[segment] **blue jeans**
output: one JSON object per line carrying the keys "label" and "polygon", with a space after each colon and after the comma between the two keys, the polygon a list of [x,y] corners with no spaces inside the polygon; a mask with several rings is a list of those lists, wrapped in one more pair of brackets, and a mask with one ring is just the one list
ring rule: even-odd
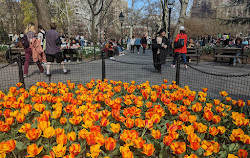
{"label": "blue jeans", "polygon": [[81,46],[84,47],[85,45],[83,40],[81,40]]}
{"label": "blue jeans", "polygon": [[185,53],[179,53],[175,53],[174,58],[173,65],[175,65],[177,60],[178,54],[180,54],[182,57],[183,61],[185,65],[187,64],[186,55]]}
{"label": "blue jeans", "polygon": [[[237,53],[236,55],[239,62],[240,62],[240,61],[239,57],[240,53]],[[233,58],[233,63],[236,63],[236,58]]]}

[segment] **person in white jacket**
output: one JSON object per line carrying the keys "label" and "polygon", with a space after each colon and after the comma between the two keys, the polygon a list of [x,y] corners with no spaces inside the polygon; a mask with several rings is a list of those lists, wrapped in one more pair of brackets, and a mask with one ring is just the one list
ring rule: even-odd
{"label": "person in white jacket", "polygon": [[134,53],[135,41],[136,40],[134,36],[133,35],[130,41],[131,51],[131,53]]}

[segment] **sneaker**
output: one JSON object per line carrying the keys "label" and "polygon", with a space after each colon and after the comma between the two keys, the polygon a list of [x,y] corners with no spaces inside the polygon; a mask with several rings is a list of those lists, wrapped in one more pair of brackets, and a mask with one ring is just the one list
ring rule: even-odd
{"label": "sneaker", "polygon": [[25,78],[29,77],[25,74],[22,76]]}
{"label": "sneaker", "polygon": [[236,63],[233,63],[234,68],[236,65]]}
{"label": "sneaker", "polygon": [[64,61],[65,62],[67,62],[66,58]]}
{"label": "sneaker", "polygon": [[172,64],[171,67],[174,68],[177,66]]}
{"label": "sneaker", "polygon": [[68,71],[64,72],[64,74],[68,74],[70,71],[71,70],[66,70]]}
{"label": "sneaker", "polygon": [[46,74],[46,77],[51,77],[53,75],[49,74]]}
{"label": "sneaker", "polygon": [[115,60],[115,58],[114,57],[110,57],[111,60]]}
{"label": "sneaker", "polygon": [[137,53],[140,54],[140,52]]}
{"label": "sneaker", "polygon": [[185,69],[187,69],[189,67],[186,65],[184,65]]}
{"label": "sneaker", "polygon": [[71,62],[71,60],[67,61],[70,62]]}

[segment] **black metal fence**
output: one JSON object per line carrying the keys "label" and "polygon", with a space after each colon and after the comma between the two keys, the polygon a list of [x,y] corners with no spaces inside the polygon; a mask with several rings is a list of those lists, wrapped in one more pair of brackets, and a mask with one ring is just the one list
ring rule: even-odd
{"label": "black metal fence", "polygon": [[89,81],[92,79],[102,79],[106,78],[110,80],[114,80],[126,82],[130,82],[132,80],[139,84],[144,82],[149,81],[151,85],[162,84],[164,79],[168,79],[169,82],[176,81],[181,86],[189,86],[191,90],[199,91],[203,88],[208,88],[208,95],[212,98],[220,98],[219,92],[224,90],[228,92],[233,99],[237,99],[250,100],[250,75],[249,71],[245,73],[228,74],[216,73],[198,65],[188,65],[188,69],[185,69],[182,65],[174,69],[170,67],[172,60],[167,61],[166,64],[162,65],[162,74],[156,73],[154,69],[153,62],[146,61],[142,63],[119,60],[115,60],[105,59],[104,54],[101,59],[95,60],[88,60],[77,62],[66,63],[66,68],[71,70],[70,74],[64,75],[60,64],[51,64],[51,72],[52,76],[47,78],[45,74],[40,74],[36,64],[30,65],[29,72],[33,72],[26,78],[23,78],[22,65],[20,62],[19,58],[9,64],[0,66],[0,90],[5,90],[19,82],[23,82],[27,89],[38,82],[45,82],[49,83],[66,82],[69,80],[76,83],[84,83]]}

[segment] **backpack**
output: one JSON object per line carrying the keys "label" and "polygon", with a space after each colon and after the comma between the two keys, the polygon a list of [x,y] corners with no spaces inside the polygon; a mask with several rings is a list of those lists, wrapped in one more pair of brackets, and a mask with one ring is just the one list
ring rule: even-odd
{"label": "backpack", "polygon": [[45,33],[44,33],[40,31],[39,33],[41,33],[43,35],[42,40],[41,42],[44,43],[45,37]]}
{"label": "backpack", "polygon": [[21,42],[23,46],[26,50],[27,47],[28,49],[30,45],[30,43],[26,34],[25,33],[24,37],[21,38]]}

